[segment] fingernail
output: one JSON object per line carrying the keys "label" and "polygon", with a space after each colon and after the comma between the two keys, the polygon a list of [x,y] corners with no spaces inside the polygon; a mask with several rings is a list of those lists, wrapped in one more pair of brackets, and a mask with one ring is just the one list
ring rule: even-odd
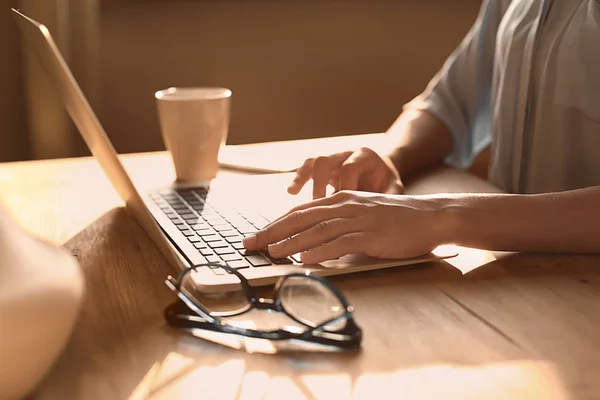
{"label": "fingernail", "polygon": [[243,245],[247,248],[252,248],[256,246],[256,240],[257,242],[256,235],[252,234],[253,235],[247,236],[243,239]]}

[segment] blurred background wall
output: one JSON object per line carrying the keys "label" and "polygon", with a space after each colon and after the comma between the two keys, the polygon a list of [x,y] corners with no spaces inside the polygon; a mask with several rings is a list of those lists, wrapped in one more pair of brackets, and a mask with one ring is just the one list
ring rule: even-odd
{"label": "blurred background wall", "polygon": [[25,102],[23,94],[23,68],[16,33],[16,29],[10,15],[10,8],[15,2],[8,0],[0,0],[2,7],[0,14],[0,161],[21,158],[26,154],[28,128],[26,127],[25,106]]}
{"label": "blurred background wall", "polygon": [[0,0],[0,60],[0,161],[84,155],[88,153],[63,110],[59,100],[27,52],[22,53],[19,35],[8,11],[11,6],[17,6],[48,25],[119,153],[164,149],[157,122],[153,92],[171,86],[216,85],[229,87],[233,92],[230,144],[384,131],[395,119],[404,103],[419,93],[471,26],[482,0],[230,0]]}

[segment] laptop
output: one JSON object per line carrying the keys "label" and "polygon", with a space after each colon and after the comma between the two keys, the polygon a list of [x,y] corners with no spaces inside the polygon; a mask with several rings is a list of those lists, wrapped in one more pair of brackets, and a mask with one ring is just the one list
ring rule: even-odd
{"label": "laptop", "polygon": [[[12,10],[23,37],[59,93],[69,114],[89,149],[124,202],[126,207],[155,243],[171,265],[180,270],[198,265],[195,283],[208,291],[220,291],[237,286],[237,278],[221,269],[202,265],[208,262],[224,263],[240,271],[254,287],[274,284],[279,277],[294,272],[304,272],[321,276],[344,274],[391,267],[410,266],[447,257],[431,254],[403,260],[377,259],[358,254],[350,255],[316,265],[303,265],[297,256],[281,259],[273,259],[265,252],[247,252],[241,242],[243,237],[263,227],[286,210],[277,210],[277,201],[263,201],[264,208],[258,207],[254,201],[254,209],[248,209],[246,201],[239,201],[253,194],[239,187],[218,190],[207,182],[199,182],[195,184],[179,184],[175,182],[148,192],[138,191],[121,163],[113,146],[59,51],[49,31],[45,26],[16,10]],[[264,178],[258,179],[248,175],[245,187],[260,188],[261,192],[272,190],[285,191],[280,187],[270,188]]]}

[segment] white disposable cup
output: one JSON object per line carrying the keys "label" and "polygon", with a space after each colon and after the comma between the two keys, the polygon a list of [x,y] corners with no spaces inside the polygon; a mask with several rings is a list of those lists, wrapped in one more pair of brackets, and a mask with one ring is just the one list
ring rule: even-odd
{"label": "white disposable cup", "polygon": [[187,182],[194,181],[209,181],[216,177],[219,165],[218,156],[221,146],[227,142],[230,112],[230,101],[232,93],[229,89],[216,87],[188,87],[178,88],[172,87],[155,93],[159,121],[162,135],[166,148],[170,152],[174,166],[177,181]]}

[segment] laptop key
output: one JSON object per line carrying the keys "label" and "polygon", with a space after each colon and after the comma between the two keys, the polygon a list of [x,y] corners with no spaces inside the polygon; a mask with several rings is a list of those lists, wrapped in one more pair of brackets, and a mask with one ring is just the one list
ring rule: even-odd
{"label": "laptop key", "polygon": [[217,232],[211,228],[209,229],[202,230],[200,231],[196,231],[197,234],[202,237],[211,236],[217,236]]}
{"label": "laptop key", "polygon": [[218,256],[216,255],[206,256],[206,260],[211,263],[216,263],[221,262],[221,258]]}
{"label": "laptop key", "polygon": [[213,229],[214,229],[219,232],[223,232],[230,231],[233,229],[231,225],[227,224],[221,224],[217,225],[213,225]]}
{"label": "laptop key", "polygon": [[209,235],[207,236],[202,236],[203,240],[208,243],[211,242],[220,241],[223,239],[219,236],[215,235]]}
{"label": "laptop key", "polygon": [[206,209],[206,205],[201,203],[199,204],[194,203],[192,206],[197,212],[201,213]]}
{"label": "laptop key", "polygon": [[191,243],[195,243],[202,242],[202,239],[200,237],[196,236],[189,236],[188,239]]}
{"label": "laptop key", "polygon": [[226,238],[229,237],[238,237],[239,235],[237,231],[233,230],[226,230],[224,231],[219,231],[220,235]]}
{"label": "laptop key", "polygon": [[210,217],[210,218],[203,215],[202,216],[208,223],[214,227],[219,225],[223,225],[227,224],[227,221],[219,216],[215,217]]}
{"label": "laptop key", "polygon": [[215,254],[215,252],[211,249],[205,248],[207,249],[201,249],[200,252],[203,256],[214,256]]}
{"label": "laptop key", "polygon": [[237,230],[242,234],[246,235],[251,234],[256,232],[257,230],[255,227],[251,226],[247,225],[249,226],[238,227]]}
{"label": "laptop key", "polygon": [[235,260],[227,263],[231,268],[238,269],[248,268],[250,267],[250,263],[249,263],[245,260]]}
{"label": "laptop key", "polygon": [[277,258],[271,257],[267,252],[263,253],[260,253],[270,260],[273,264],[280,265],[293,264],[293,261],[287,258]]}
{"label": "laptop key", "polygon": [[227,241],[227,242],[231,243],[242,242],[243,238],[243,236],[237,235],[235,236],[229,236],[225,237]]}
{"label": "laptop key", "polygon": [[181,196],[184,200],[189,201],[194,201],[198,198],[192,193],[183,193],[185,194],[180,193]]}
{"label": "laptop key", "polygon": [[220,247],[214,249],[215,253],[219,255],[230,254],[234,254],[237,252],[231,247]]}
{"label": "laptop key", "polygon": [[181,231],[184,236],[189,237],[197,235],[191,230],[188,229],[186,230]]}
{"label": "laptop key", "polygon": [[226,241],[220,240],[219,241],[209,242],[208,245],[209,247],[214,249],[216,248],[225,247],[229,247],[229,245]]}
{"label": "laptop key", "polygon": [[209,204],[205,202],[204,201],[203,208],[203,214],[208,215],[218,215],[218,213],[216,213],[213,207]]}
{"label": "laptop key", "polygon": [[234,249],[239,250],[245,250],[245,246],[241,242],[237,242],[235,243],[231,243],[231,245]]}
{"label": "laptop key", "polygon": [[176,225],[178,229],[182,231],[189,230],[189,228],[186,224],[182,224],[180,225]]}
{"label": "laptop key", "polygon": [[221,216],[229,221],[238,219],[243,218],[237,212],[229,209],[225,210],[220,210],[220,214]]}
{"label": "laptop key", "polygon": [[229,262],[238,260],[242,260],[242,256],[236,253],[228,253],[230,254],[225,254],[220,257],[225,261]]}
{"label": "laptop key", "polygon": [[206,243],[202,242],[196,242],[195,244],[194,242],[194,247],[199,250],[208,248],[208,245]]}
{"label": "laptop key", "polygon": [[247,216],[246,215],[246,219],[255,226],[260,229],[267,225],[269,222],[266,218],[259,214],[251,214]]}
{"label": "laptop key", "polygon": [[192,265],[195,266],[201,265],[206,263],[206,258],[199,253],[197,252],[186,252],[185,254],[186,256],[189,260]]}
{"label": "laptop key", "polygon": [[248,225],[250,223],[242,217],[240,216],[237,217],[234,217],[226,218],[228,222],[232,224],[235,227]]}
{"label": "laptop key", "polygon": [[239,249],[239,253],[244,256],[259,255],[260,255],[260,253],[256,251],[246,250],[245,248],[240,250]]}
{"label": "laptop key", "polygon": [[190,227],[196,231],[200,231],[212,229],[209,225],[202,221],[200,221],[197,223],[192,225],[192,226]]}
{"label": "laptop key", "polygon": [[266,266],[272,265],[271,261],[261,255],[250,255],[245,257],[245,258],[251,265],[255,267]]}

